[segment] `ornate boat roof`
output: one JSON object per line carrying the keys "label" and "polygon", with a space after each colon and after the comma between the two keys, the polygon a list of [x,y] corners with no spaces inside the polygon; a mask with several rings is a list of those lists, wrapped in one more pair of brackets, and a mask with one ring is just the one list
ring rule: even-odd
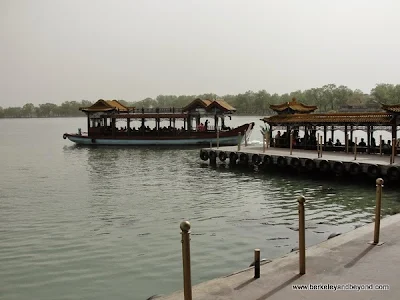
{"label": "ornate boat roof", "polygon": [[308,106],[296,101],[296,98],[292,98],[292,101],[276,105],[270,105],[270,108],[279,114],[283,114],[302,113],[310,113],[316,110],[318,106]]}
{"label": "ornate boat roof", "polygon": [[261,120],[271,125],[302,125],[306,124],[321,125],[358,125],[362,124],[375,125],[390,125],[393,119],[392,114],[385,112],[367,112],[363,113],[342,113],[320,114],[281,114],[268,117],[265,117]]}
{"label": "ornate boat roof", "polygon": [[236,110],[235,108],[222,99],[214,100],[196,98],[195,100],[194,100],[186,106],[181,109],[184,111],[189,111],[194,110],[198,108],[202,108],[209,112],[213,109],[217,109],[223,112],[235,112]]}
{"label": "ornate boat roof", "polygon": [[86,112],[104,112],[113,111],[128,112],[130,108],[125,106],[118,101],[116,100],[107,100],[99,99],[99,100],[95,102],[92,106],[84,108],[79,108],[79,110]]}
{"label": "ornate boat roof", "polygon": [[210,103],[207,107],[206,110],[210,110],[215,107],[216,108],[220,109],[220,110],[232,112],[236,111],[236,109],[224,100],[222,99],[218,99],[220,100],[215,100]]}

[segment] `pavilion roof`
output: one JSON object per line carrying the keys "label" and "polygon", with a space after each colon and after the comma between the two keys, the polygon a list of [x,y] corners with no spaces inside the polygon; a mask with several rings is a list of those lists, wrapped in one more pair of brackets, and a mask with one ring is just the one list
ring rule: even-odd
{"label": "pavilion roof", "polygon": [[303,125],[307,124],[318,125],[390,125],[392,121],[393,117],[390,113],[382,112],[366,112],[362,113],[342,113],[320,114],[281,114],[268,117],[265,117],[261,120],[271,125]]}
{"label": "pavilion roof", "polygon": [[302,103],[296,101],[296,98],[293,98],[292,101],[276,105],[270,105],[270,108],[275,111],[279,113],[281,113],[287,110],[299,113],[310,113],[316,110],[318,106],[311,106],[305,105]]}
{"label": "pavilion roof", "polygon": [[382,104],[382,109],[388,112],[395,113],[400,113],[400,104],[390,105],[388,105]]}

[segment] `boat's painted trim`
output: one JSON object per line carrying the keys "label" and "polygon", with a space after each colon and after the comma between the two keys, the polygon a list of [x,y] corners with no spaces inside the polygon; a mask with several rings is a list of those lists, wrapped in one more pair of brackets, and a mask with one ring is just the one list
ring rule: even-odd
{"label": "boat's painted trim", "polygon": [[[165,140],[157,139],[117,139],[91,138],[86,136],[72,135],[69,134],[65,136],[71,141],[77,144],[86,145],[121,145],[125,146],[154,145],[210,145],[211,142],[215,146],[217,143],[217,138],[195,138],[173,139],[163,139]],[[238,136],[231,136],[229,137],[223,137],[219,138],[219,145],[228,146],[232,146],[237,145],[239,140]]]}

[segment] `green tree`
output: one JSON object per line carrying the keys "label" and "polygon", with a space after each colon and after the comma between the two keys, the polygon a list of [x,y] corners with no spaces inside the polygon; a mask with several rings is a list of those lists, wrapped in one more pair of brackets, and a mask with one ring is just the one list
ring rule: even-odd
{"label": "green tree", "polygon": [[338,110],[341,106],[345,105],[347,100],[353,95],[353,91],[346,86],[340,85],[342,86],[337,87],[333,92],[334,93],[334,97],[336,100],[336,110]]}
{"label": "green tree", "polygon": [[24,117],[28,117],[30,118],[34,116],[35,116],[36,111],[35,106],[31,103],[26,103],[22,108],[22,113]]}
{"label": "green tree", "polygon": [[400,101],[400,97],[399,99],[396,92],[397,88],[392,84],[386,84],[380,83],[382,84],[378,84],[371,90],[371,94],[374,98],[374,99],[380,103],[385,104],[393,104]]}
{"label": "green tree", "polygon": [[38,117],[54,117],[59,116],[58,111],[59,109],[57,105],[52,103],[48,103],[44,104],[40,104],[38,108],[36,108],[36,113]]}

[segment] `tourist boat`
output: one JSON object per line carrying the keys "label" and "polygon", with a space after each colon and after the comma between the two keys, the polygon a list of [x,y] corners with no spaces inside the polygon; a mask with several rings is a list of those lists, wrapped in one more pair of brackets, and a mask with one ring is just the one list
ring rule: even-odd
{"label": "tourist boat", "polygon": [[[205,100],[197,98],[185,107],[180,109],[172,108],[146,108],[137,109],[133,107],[128,107],[116,100],[99,100],[90,107],[79,108],[87,115],[87,132],[82,132],[80,128],[77,133],[64,133],[63,138],[82,145],[117,145],[124,146],[159,145],[214,145],[233,146],[249,139],[254,123],[244,124],[233,129],[225,125],[225,117],[231,118],[231,114],[237,110],[223,100]],[[203,122],[203,118],[214,118],[213,126],[209,125],[207,120]],[[122,127],[116,122],[124,122]],[[151,129],[149,123],[155,124]]]}

